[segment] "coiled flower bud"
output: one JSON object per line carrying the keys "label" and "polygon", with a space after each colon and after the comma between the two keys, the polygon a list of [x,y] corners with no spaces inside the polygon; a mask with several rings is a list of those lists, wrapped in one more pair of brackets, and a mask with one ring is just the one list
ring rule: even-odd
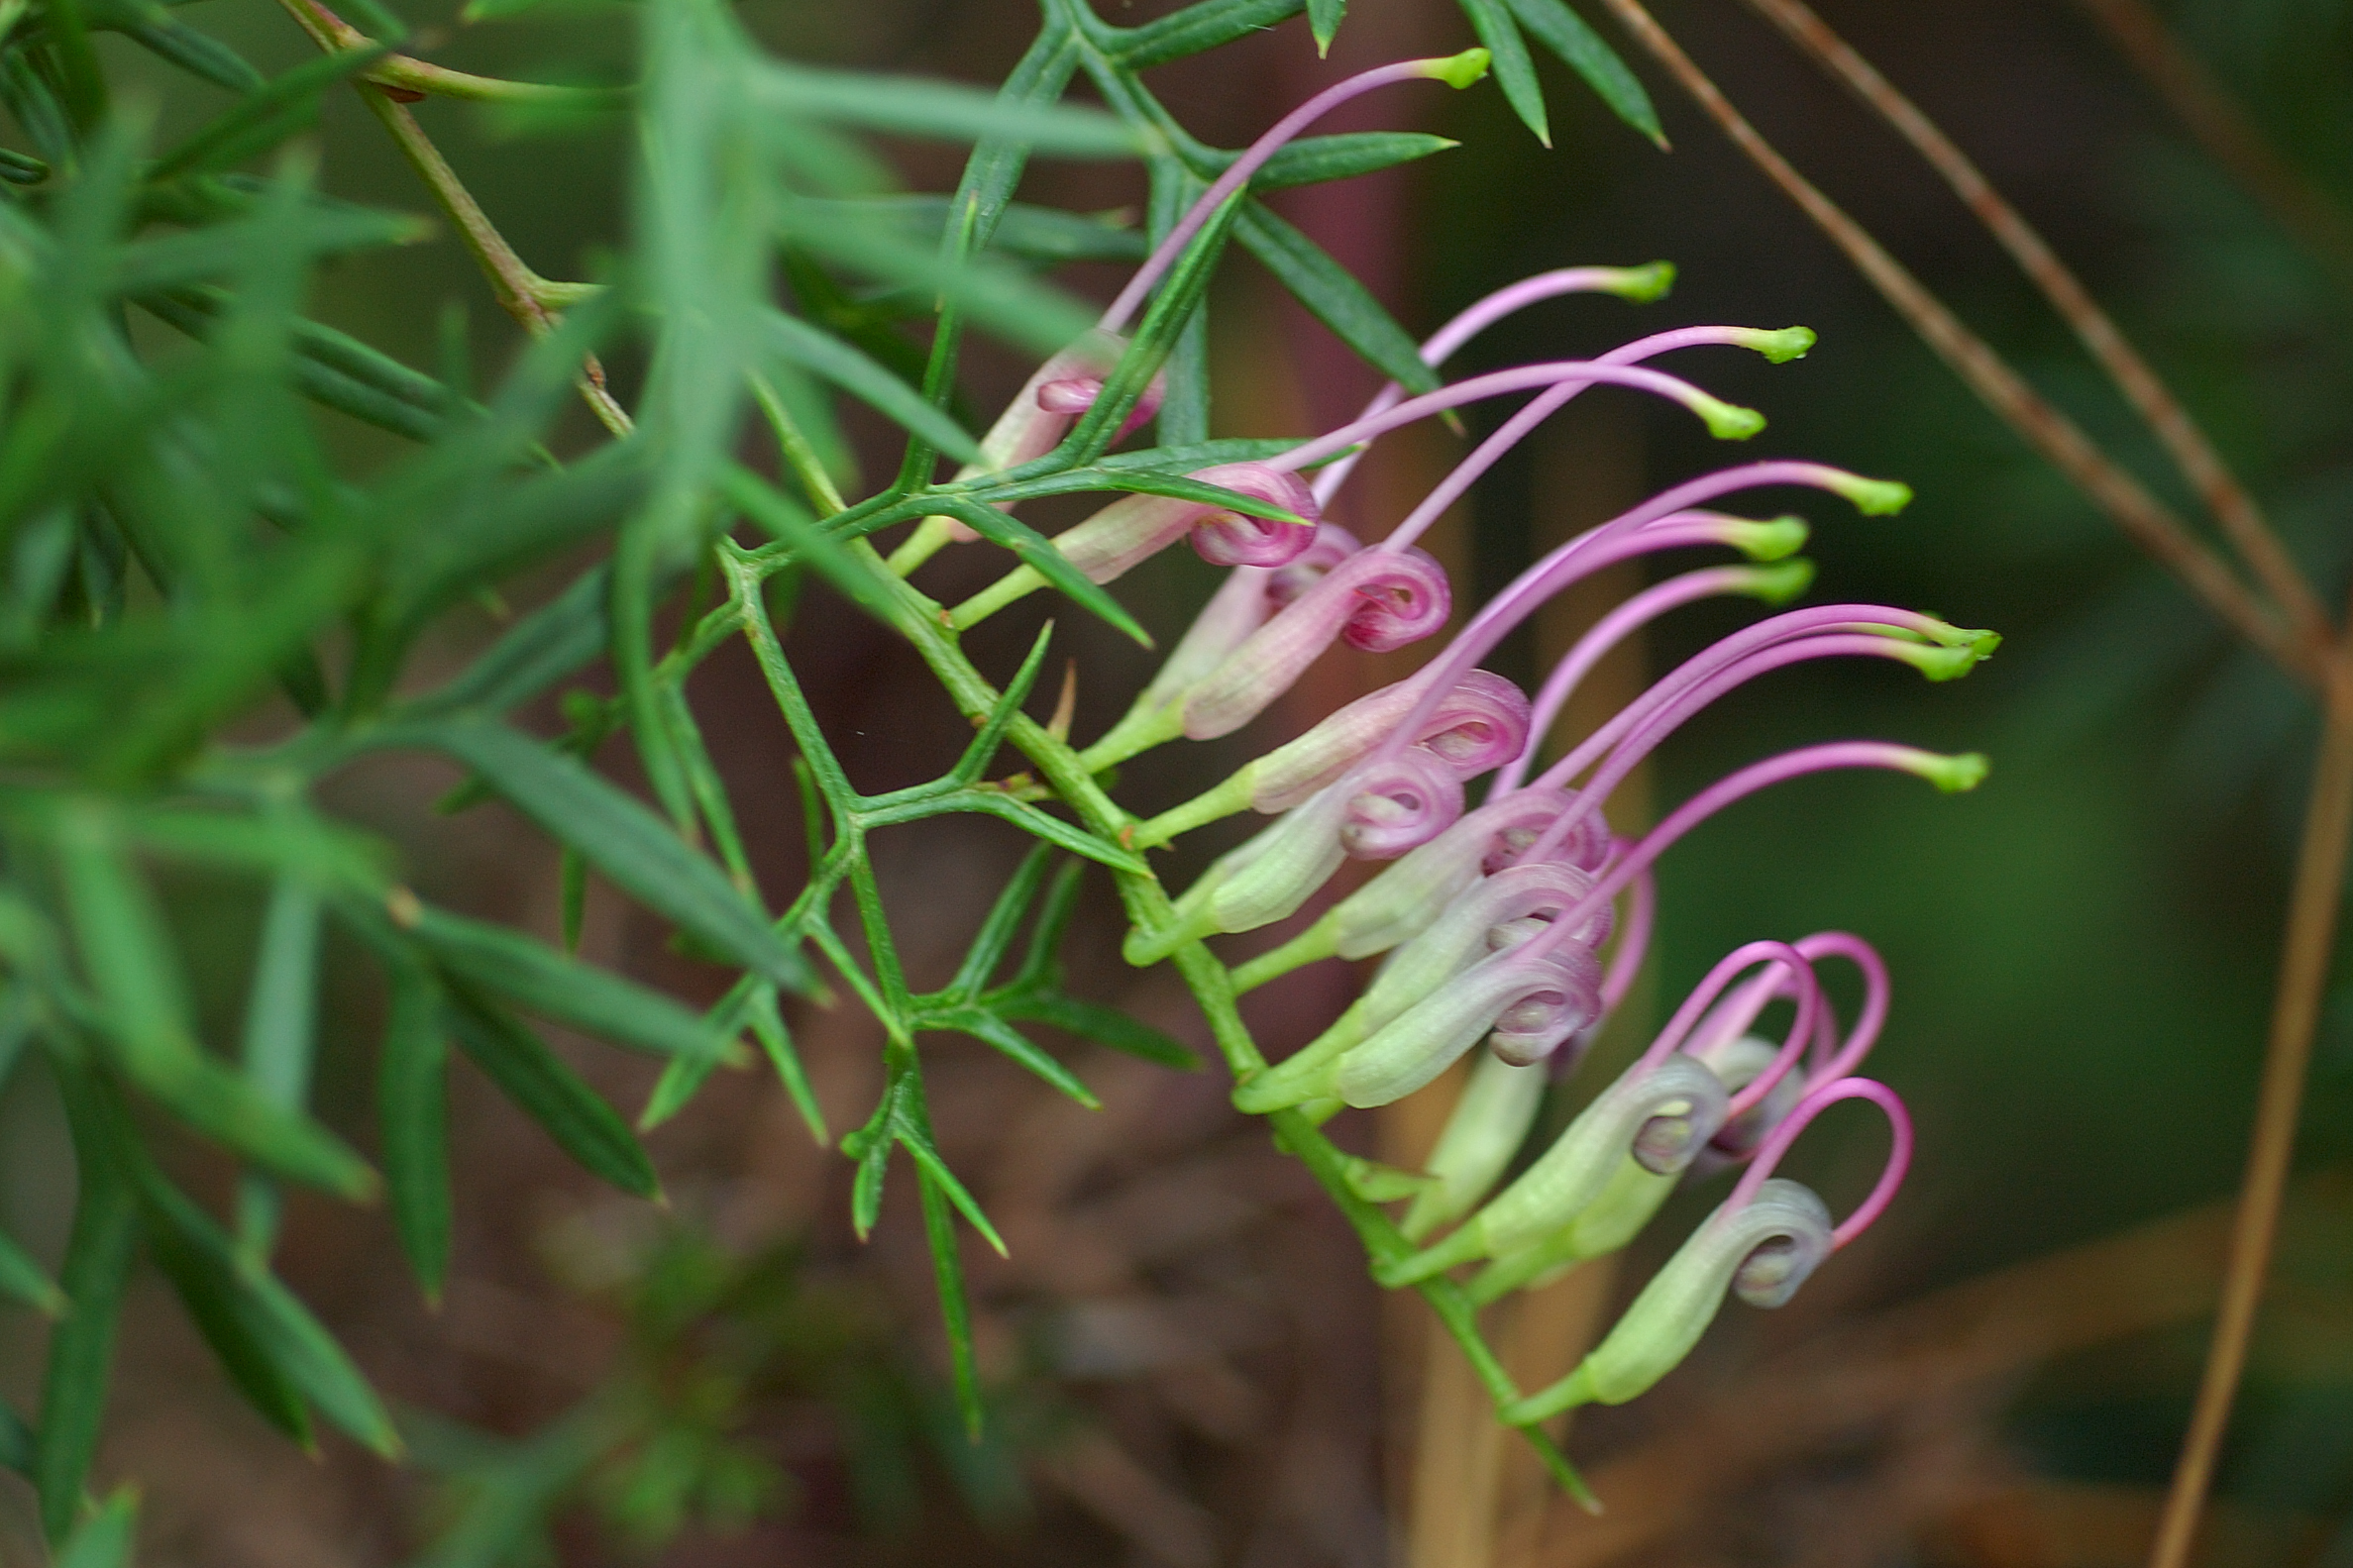
{"label": "coiled flower bud", "polygon": [[1296,474],[1245,462],[1197,470],[1191,477],[1240,493],[1305,518],[1303,523],[1278,522],[1196,501],[1151,494],[1127,494],[1055,538],[1056,548],[1092,581],[1110,582],[1182,537],[1190,537],[1197,552],[1216,565],[1269,568],[1284,565],[1307,551],[1315,540],[1319,511],[1308,487]]}
{"label": "coiled flower bud", "polygon": [[1832,1249],[1831,1216],[1819,1197],[1799,1183],[1776,1179],[1765,1183],[1746,1203],[1731,1199],[1710,1215],[1643,1291],[1607,1336],[1566,1379],[1504,1410],[1503,1420],[1525,1424],[1585,1404],[1621,1404],[1646,1392],[1684,1359],[1716,1314],[1729,1288],[1753,1306],[1782,1306]]}
{"label": "coiled flower bud", "polygon": [[1463,784],[1451,767],[1428,750],[1416,746],[1389,760],[1360,764],[1332,787],[1348,795],[1339,833],[1339,843],[1349,859],[1390,860],[1429,840],[1460,817],[1464,805]]}
{"label": "coiled flower bud", "polygon": [[1450,591],[1443,567],[1419,550],[1357,552],[1335,567],[1234,650],[1222,665],[1190,689],[1185,698],[1184,733],[1192,739],[1211,739],[1239,729],[1283,693],[1337,637],[1365,652],[1391,651],[1442,629],[1451,609]]}
{"label": "coiled flower bud", "polygon": [[1408,1284],[1479,1258],[1510,1253],[1530,1245],[1567,1223],[1598,1198],[1623,1160],[1632,1155],[1644,1168],[1662,1174],[1681,1170],[1723,1121],[1728,1098],[1721,1084],[1704,1065],[1677,1052],[1655,1064],[1637,1063],[1590,1103],[1523,1175],[1444,1242],[1375,1272],[1384,1285]]}
{"label": "coiled flower bud", "polygon": [[[1372,749],[1415,706],[1428,682],[1411,677],[1340,707],[1303,735],[1247,765],[1250,808],[1262,812],[1282,811],[1337,777]],[[1503,765],[1519,753],[1527,738],[1528,699],[1513,682],[1484,670],[1474,670],[1458,681],[1412,743],[1436,754],[1460,780],[1468,781]]]}
{"label": "coiled flower bud", "polygon": [[1564,1016],[1584,1023],[1599,1013],[1600,965],[1586,949],[1572,944],[1537,959],[1514,950],[1490,955],[1431,993],[1357,1047],[1340,1056],[1333,1075],[1333,1089],[1344,1103],[1361,1107],[1391,1103],[1429,1083],[1492,1030],[1500,1017],[1516,1008],[1527,1008],[1542,1028]]}

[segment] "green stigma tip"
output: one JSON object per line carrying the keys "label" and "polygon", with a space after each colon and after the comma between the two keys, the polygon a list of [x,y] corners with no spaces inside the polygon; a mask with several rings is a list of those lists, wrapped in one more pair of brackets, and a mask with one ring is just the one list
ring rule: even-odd
{"label": "green stigma tip", "polygon": [[1759,410],[1721,402],[1711,398],[1695,409],[1715,438],[1725,440],[1748,440],[1765,428],[1765,418]]}
{"label": "green stigma tip", "polygon": [[1889,515],[1900,512],[1913,498],[1913,490],[1901,481],[1872,479],[1857,475],[1847,475],[1837,489],[1864,514],[1872,516]]}
{"label": "green stigma tip", "polygon": [[1466,88],[1487,75],[1491,56],[1485,48],[1473,48],[1451,56],[1428,61],[1431,76],[1458,89]]}
{"label": "green stigma tip", "polygon": [[1949,756],[1930,756],[1924,759],[1921,775],[1945,793],[1964,792],[1975,788],[1989,773],[1989,760],[1981,753],[1969,753]]}
{"label": "green stigma tip", "polygon": [[1725,541],[1755,562],[1765,563],[1777,562],[1793,555],[1805,545],[1809,536],[1808,524],[1793,515],[1764,521],[1740,521],[1730,526]]}
{"label": "green stigma tip", "polygon": [[1666,296],[1676,279],[1676,268],[1671,261],[1659,261],[1639,266],[1620,269],[1610,291],[1631,302],[1648,303]]}
{"label": "green stigma tip", "polygon": [[1803,358],[1817,342],[1817,335],[1810,329],[1800,325],[1759,334],[1759,340],[1754,346],[1770,364],[1781,364]]}
{"label": "green stigma tip", "polygon": [[1742,591],[1768,605],[1778,607],[1794,600],[1810,589],[1816,574],[1815,564],[1806,558],[1794,558],[1749,571]]}

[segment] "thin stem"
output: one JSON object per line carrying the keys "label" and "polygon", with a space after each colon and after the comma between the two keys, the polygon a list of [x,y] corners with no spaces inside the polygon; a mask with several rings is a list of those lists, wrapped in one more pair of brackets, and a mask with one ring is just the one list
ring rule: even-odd
{"label": "thin stem", "polygon": [[2217,1318],[2193,1410],[2160,1520],[2149,1568],[2185,1568],[2193,1547],[2218,1450],[2232,1411],[2275,1241],[2321,998],[2328,975],[2353,824],[2353,642],[2337,654],[2337,677],[2324,709],[2321,745],[2308,799],[2248,1160],[2236,1208]]}
{"label": "thin stem", "polygon": [[[542,298],[549,284],[530,269],[500,234],[407,108],[378,85],[355,83],[360,97],[388,133],[435,198],[491,285],[496,303],[533,337],[545,336],[561,323],[561,315]],[[369,40],[314,0],[280,0],[281,5],[324,52],[333,53],[371,45]],[[632,419],[607,390],[603,369],[594,356],[585,356],[579,391],[592,413],[614,436],[627,436],[634,428]]]}
{"label": "thin stem", "polygon": [[[452,97],[471,101],[609,107],[621,107],[634,96],[633,89],[587,87],[521,82],[459,71],[394,52],[361,72],[362,79],[407,93]],[[332,52],[374,48],[377,42],[322,5],[308,4],[309,19],[303,25],[320,47]]]}
{"label": "thin stem", "polygon": [[1637,0],[1603,0],[1625,27],[1667,70],[1745,155],[1809,216],[1900,315],[1990,408],[2067,476],[2137,544],[2172,572],[2222,620],[2296,678],[2316,686],[2326,679],[2325,663],[2309,645],[2290,635],[2275,615],[2188,526],[2032,386],[1928,288],[1770,146]]}
{"label": "thin stem", "polygon": [[2249,191],[2291,235],[2334,268],[2342,279],[2353,280],[2353,215],[2285,159],[2269,144],[2240,103],[2227,92],[2143,0],[2078,0],[2107,32],[2118,49],[2178,118],[2200,148]]}
{"label": "thin stem", "polygon": [[2180,402],[2063,261],[1948,136],[1800,0],[1747,0],[1907,141],[1948,184],[2009,255],[2153,431],[2300,636],[2318,645],[2327,641],[2326,616],[2319,601],[2254,500]]}

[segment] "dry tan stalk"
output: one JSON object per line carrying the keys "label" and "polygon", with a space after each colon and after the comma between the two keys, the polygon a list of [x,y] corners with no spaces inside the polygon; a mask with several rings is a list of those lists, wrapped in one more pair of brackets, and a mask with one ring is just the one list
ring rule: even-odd
{"label": "dry tan stalk", "polygon": [[2219,1316],[2150,1560],[2151,1568],[2180,1568],[2190,1560],[2217,1453],[2231,1412],[2271,1261],[2320,1003],[2332,956],[2353,824],[2353,645],[2337,654],[2338,678],[2325,708],[2321,750],[2311,783],[2247,1167],[2238,1200]]}
{"label": "dry tan stalk", "polygon": [[1747,1],[1906,140],[1948,184],[2009,255],[2148,425],[2300,637],[2316,647],[2327,640],[2327,622],[2321,604],[2254,500],[2167,385],[2045,240],[1940,128],[1800,0]]}
{"label": "dry tan stalk", "polygon": [[2145,485],[2113,462],[2077,424],[2056,408],[1893,257],[1775,151],[1661,28],[1638,0],[1604,0],[1613,13],[1749,157],[1816,223],[1899,314],[1992,410],[2097,504],[2132,540],[2174,574],[2223,621],[2296,678],[2316,685],[2325,679],[2323,659],[2285,628],[2274,612]]}
{"label": "dry tan stalk", "polygon": [[2278,155],[2237,102],[2142,0],[2080,0],[2208,156],[2242,183],[2287,231],[2345,277],[2353,278],[2353,216]]}

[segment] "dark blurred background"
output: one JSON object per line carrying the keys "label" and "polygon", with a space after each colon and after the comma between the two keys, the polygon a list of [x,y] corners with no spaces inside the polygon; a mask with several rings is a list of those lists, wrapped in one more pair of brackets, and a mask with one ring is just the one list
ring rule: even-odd
{"label": "dark blurred background", "polygon": [[[1551,265],[1673,260],[1681,280],[1665,302],[1556,301],[1487,334],[1456,368],[1576,355],[1684,321],[1813,326],[1821,346],[1792,366],[1693,354],[1675,367],[1771,418],[1747,455],[1811,457],[1913,483],[1919,500],[1888,520],[1809,499],[1820,600],[1885,600],[2004,634],[1999,657],[1958,686],[1817,661],[1742,691],[1668,746],[1641,792],[1665,804],[1781,746],[1866,734],[1993,757],[1991,780],[1958,799],[1876,773],[1800,782],[1729,811],[1665,860],[1656,975],[1629,1011],[1653,1018],[1733,945],[1832,927],[1868,936],[1893,966],[1895,1011],[1873,1068],[1916,1107],[1922,1154],[1897,1209],[1777,1315],[1730,1307],[1697,1356],[1650,1398],[1569,1432],[1612,1512],[1587,1521],[1494,1433],[1413,1301],[1381,1301],[1344,1226],[1202,1075],[1073,1051],[1105,1108],[1086,1112],[963,1039],[926,1044],[942,1145],[1013,1244],[1010,1262],[967,1247],[995,1418],[977,1449],[956,1433],[912,1195],[895,1190],[870,1244],[847,1233],[848,1162],[815,1146],[773,1082],[732,1078],[652,1140],[671,1201],[660,1210],[595,1192],[492,1094],[461,1078],[458,1264],[442,1308],[417,1306],[381,1216],[297,1205],[285,1268],[385,1388],[419,1411],[416,1469],[395,1474],[335,1443],[305,1459],[245,1411],[157,1288],[130,1321],[103,1472],[148,1486],[152,1562],[238,1565],[490,1561],[1072,1564],[2109,1564],[2139,1560],[2189,1406],[2249,1116],[2311,726],[2308,708],[1992,418],[1666,81],[1640,60],[1674,146],[1662,155],[1551,70],[1555,146],[1539,148],[1493,90],[1390,89],[1329,126],[1434,129],[1464,145],[1405,171],[1295,194],[1285,207],[1422,333],[1492,286]],[[2302,251],[2192,144],[2084,11],[1986,0],[1924,8],[1824,0],[1822,13],[1966,148],[2104,300],[2262,497],[2332,599],[2353,557],[2348,258]],[[2353,993],[2331,1006],[2312,1083],[2287,1241],[2224,1465],[2206,1563],[2353,1564]],[[1907,150],[1735,0],[1667,0],[1659,17],[1774,142],[2164,495],[2190,501],[2039,297]],[[1601,389],[1511,458],[1437,536],[1464,599],[1642,493],[1724,461],[1680,412]],[[2189,0],[2170,18],[2295,167],[2332,200],[2353,201],[2353,12],[2336,0]],[[591,275],[627,226],[624,139],[612,125],[530,131],[439,102],[419,112],[520,252],[546,275]],[[1361,0],[1325,62],[1298,22],[1160,73],[1162,97],[1204,141],[1233,147],[1346,68],[1472,42],[1444,0]],[[788,640],[862,788],[928,778],[954,751],[956,724],[910,655],[813,588]],[[1218,434],[1296,434],[1351,414],[1375,379],[1241,258],[1212,296]],[[555,854],[497,806],[434,816],[447,777],[417,763],[353,774],[335,803],[399,838],[422,891],[554,931]],[[1021,0],[749,0],[746,25],[795,58],[992,81],[1034,25]],[[448,239],[342,262],[320,281],[314,313],[417,364],[438,364],[453,310],[486,377],[517,342]],[[952,817],[876,845],[916,974],[945,973],[1022,848],[1012,830]],[[716,658],[694,691],[775,898],[799,886],[801,829],[784,731],[745,660]],[[1681,1198],[1620,1268],[1592,1267],[1497,1318],[1524,1382],[1553,1376],[1718,1195]],[[541,9],[523,23],[453,28],[435,59],[542,80],[624,77],[632,49],[626,8]],[[53,1257],[68,1215],[55,1111],[24,1079],[0,1110],[0,1203],[12,1230]],[[1241,737],[1129,768],[1123,799],[1168,804],[1402,665],[1346,657]],[[1090,884],[1073,989],[1199,1040],[1181,990],[1119,965],[1109,889]],[[795,1019],[833,1129],[862,1120],[879,1077],[877,1030],[848,1006]],[[321,135],[329,190],[417,211],[425,197],[357,104],[333,99]],[[1431,428],[1379,452],[1342,518],[1377,534],[1466,447]],[[1135,652],[1065,613],[1056,654],[1077,661],[1080,736],[1107,725],[1149,669]],[[722,978],[668,952],[651,919],[595,894],[587,951],[704,998]],[[224,955],[209,1003],[231,1017],[257,912],[228,888],[180,887],[188,930]],[[374,997],[331,995],[325,1111],[364,1122]],[[1270,1052],[1307,1040],[1357,983],[1334,963],[1252,998]],[[1884,1135],[1833,1115],[1792,1164],[1838,1201],[1861,1192]],[[203,22],[271,70],[309,47],[262,0],[205,0]],[[1132,168],[1037,163],[1023,197],[1095,210],[1140,202]],[[1178,631],[1213,577],[1182,552],[1121,589],[1156,633]],[[1420,1103],[1338,1125],[1352,1147],[1410,1159],[1444,1112]],[[1660,671],[1743,618],[1751,606],[1678,611],[1640,654]],[[1494,661],[1529,681],[1586,609],[1569,603]],[[24,1493],[0,1483],[0,1562],[40,1561]],[[984,669],[1010,670],[1043,605],[973,640]],[[1026,367],[980,352],[969,402],[985,419]],[[587,1048],[574,1058],[627,1105],[649,1076]],[[0,1385],[24,1395],[39,1365],[32,1335],[0,1339]],[[946,188],[950,150],[896,148],[913,188]],[[151,70],[166,127],[195,124],[211,106]],[[888,443],[850,412],[868,476],[889,473]],[[358,425],[340,429],[356,465],[393,452]]]}

